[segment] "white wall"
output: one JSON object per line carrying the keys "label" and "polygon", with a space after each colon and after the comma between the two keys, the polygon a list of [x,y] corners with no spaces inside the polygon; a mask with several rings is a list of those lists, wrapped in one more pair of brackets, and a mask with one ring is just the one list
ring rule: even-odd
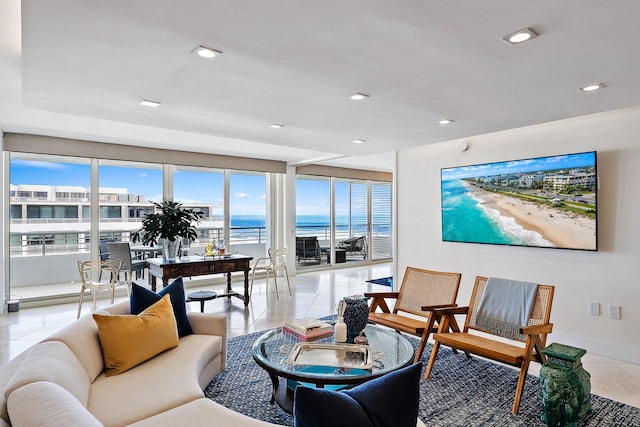
{"label": "white wall", "polygon": [[[462,280],[457,303],[468,303],[475,275],[503,277],[556,285],[552,314],[554,329],[548,342],[559,342],[580,347],[592,353],[640,364],[640,108],[631,108],[469,138],[469,149],[463,153],[457,149],[458,140],[399,151],[397,163],[397,217],[398,243],[396,277],[401,277],[407,265],[440,270],[462,272]],[[598,150],[598,173],[600,180],[598,199],[598,219],[599,251],[595,252],[441,242],[440,168],[591,150]],[[622,307],[620,321],[608,318],[608,307],[611,303]],[[588,315],[588,302],[601,302],[601,317]]]}

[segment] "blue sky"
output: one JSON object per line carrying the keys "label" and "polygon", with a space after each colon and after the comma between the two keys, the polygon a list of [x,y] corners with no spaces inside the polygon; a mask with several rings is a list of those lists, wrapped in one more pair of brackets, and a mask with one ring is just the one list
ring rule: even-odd
{"label": "blue sky", "polygon": [[[327,179],[296,179],[296,215],[330,215],[330,181]],[[349,213],[348,198],[348,184],[344,182],[337,182],[335,186],[336,208],[336,215],[346,215]]]}
{"label": "blue sky", "polygon": [[[77,186],[90,188],[90,164],[86,164],[12,159],[10,180],[11,184],[52,185]],[[129,194],[142,195],[148,200],[162,201],[162,172],[160,168],[141,168],[110,166],[104,165],[99,168],[100,187],[125,188]],[[190,203],[210,203],[223,205],[223,173],[212,173],[178,168],[174,176],[174,200]],[[232,215],[265,215],[265,207],[266,179],[264,175],[251,175],[232,172],[230,182],[230,209]],[[328,180],[298,179],[296,186],[296,203],[297,215],[330,215],[330,184]],[[348,184],[339,181],[336,185],[336,215],[345,215],[349,213],[348,198]],[[214,211],[217,216],[222,214],[221,208]]]}
{"label": "blue sky", "polygon": [[[82,164],[12,159],[10,181],[14,185],[26,184],[39,185],[79,186],[89,188],[90,184],[90,164]],[[142,195],[148,200],[162,201],[162,172],[160,168],[140,168],[109,166],[99,166],[99,187],[126,188],[129,194]],[[183,170],[178,170],[174,175],[174,199],[187,203],[212,203],[223,205],[223,173],[208,173]],[[265,215],[265,194],[266,186],[265,175],[232,174],[230,181],[230,207],[232,215]],[[222,209],[214,211],[218,215],[222,214]]]}
{"label": "blue sky", "polygon": [[482,164],[448,168],[442,168],[441,173],[442,181],[483,176],[488,176],[526,172],[533,172],[560,169],[567,169],[592,166],[595,166],[596,156],[595,152],[582,153],[543,157],[538,158]]}

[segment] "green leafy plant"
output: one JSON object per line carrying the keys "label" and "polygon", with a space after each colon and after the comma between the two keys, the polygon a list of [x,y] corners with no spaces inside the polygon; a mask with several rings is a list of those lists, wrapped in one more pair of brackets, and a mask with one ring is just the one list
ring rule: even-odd
{"label": "green leafy plant", "polygon": [[133,234],[132,238],[134,242],[141,241],[145,245],[153,246],[157,244],[159,239],[166,239],[173,241],[179,238],[186,238],[193,242],[197,237],[197,232],[195,227],[205,215],[202,212],[187,208],[183,208],[181,203],[170,201],[165,201],[161,203],[152,202],[158,212],[145,215],[142,220],[142,228]]}

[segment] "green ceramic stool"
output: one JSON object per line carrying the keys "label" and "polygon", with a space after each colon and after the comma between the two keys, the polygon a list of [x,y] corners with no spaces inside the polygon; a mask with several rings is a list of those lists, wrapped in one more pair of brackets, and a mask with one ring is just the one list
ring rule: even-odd
{"label": "green ceramic stool", "polygon": [[548,427],[563,426],[576,426],[577,420],[591,413],[590,396],[591,389],[590,380],[590,374],[582,367],[581,358],[587,350],[556,343],[552,343],[541,351],[547,358],[547,362],[542,367],[540,373],[540,390],[543,408],[541,419]]}

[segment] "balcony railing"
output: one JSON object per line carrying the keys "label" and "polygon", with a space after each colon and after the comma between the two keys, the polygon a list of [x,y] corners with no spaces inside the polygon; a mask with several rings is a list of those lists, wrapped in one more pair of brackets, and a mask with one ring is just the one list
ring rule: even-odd
{"label": "balcony railing", "polygon": [[[41,233],[12,233],[12,243],[10,249],[11,256],[42,256],[69,253],[85,253],[90,251],[90,241],[87,237],[83,242],[78,242],[76,236],[69,234],[56,234],[51,232]],[[266,227],[230,227],[230,244],[264,244],[266,240]],[[218,243],[223,240],[223,227],[215,228],[198,228],[198,240],[205,243],[212,242]],[[111,238],[115,240],[129,241],[131,230],[120,230],[101,233],[101,237]],[[17,240],[28,244],[13,244]]]}
{"label": "balcony railing", "polygon": [[[10,248],[10,256],[43,256],[57,254],[90,252],[90,241],[88,237],[81,242],[70,233],[65,234],[47,233],[40,232],[38,233],[10,233],[13,238]],[[267,235],[265,227],[230,227],[230,245],[239,244],[265,244]],[[330,240],[330,226],[325,225],[305,226],[296,227],[296,237],[317,236],[319,240]],[[366,235],[366,224],[356,224],[351,227],[343,225],[336,226],[336,240],[342,240],[359,235]],[[223,241],[224,236],[222,227],[214,228],[198,228],[198,241],[206,243]],[[131,230],[117,230],[101,234],[101,236],[125,241],[129,241]],[[372,237],[389,236],[389,224],[374,224]],[[20,240],[21,244],[14,244],[15,240]],[[28,242],[26,245],[21,242]]]}

